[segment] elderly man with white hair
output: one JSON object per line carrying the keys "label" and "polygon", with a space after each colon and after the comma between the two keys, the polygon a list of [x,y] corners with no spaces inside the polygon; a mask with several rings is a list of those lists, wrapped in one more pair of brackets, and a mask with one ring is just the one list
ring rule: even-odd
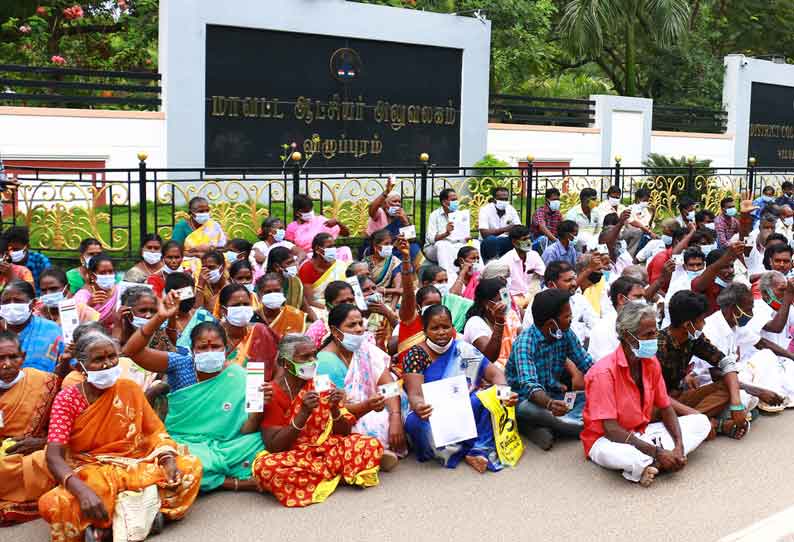
{"label": "elderly man with white hair", "polygon": [[[625,478],[646,487],[652,483],[656,475],[663,471],[676,472],[686,467],[687,456],[705,440],[711,431],[709,419],[703,414],[677,415],[667,391],[660,364],[656,358],[658,334],[655,308],[630,301],[618,313],[616,328],[620,343],[613,353],[597,362],[585,375],[585,392],[584,429],[581,436],[586,456],[596,464],[611,470],[620,470]],[[660,413],[662,422],[651,423],[656,408]]]}
{"label": "elderly man with white hair", "polygon": [[790,243],[794,237],[794,211],[791,206],[787,205],[780,206],[780,217],[776,225],[775,231],[785,236]]}

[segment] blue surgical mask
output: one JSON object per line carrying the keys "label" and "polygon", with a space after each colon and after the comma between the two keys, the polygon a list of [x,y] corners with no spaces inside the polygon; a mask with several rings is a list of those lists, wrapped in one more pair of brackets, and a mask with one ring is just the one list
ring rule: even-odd
{"label": "blue surgical mask", "polygon": [[691,332],[687,329],[688,337],[691,340],[695,340],[699,339],[702,335],[703,331],[699,329],[695,329],[694,324],[689,323],[693,326],[692,327],[693,331]]}
{"label": "blue surgical mask", "polygon": [[662,235],[661,238],[662,241],[665,246],[671,246],[673,242],[673,238],[671,236],[667,235]]}
{"label": "blue surgical mask", "polygon": [[277,229],[274,235],[274,240],[277,242],[281,242],[285,239],[285,235],[286,233],[285,229],[281,228]]}
{"label": "blue surgical mask", "polygon": [[393,245],[385,245],[380,248],[379,253],[381,257],[386,258],[392,256],[393,249]]}
{"label": "blue surgical mask", "polygon": [[687,275],[690,280],[694,279],[701,275],[703,271],[704,270],[699,270],[695,271],[687,270]]}
{"label": "blue surgical mask", "polygon": [[752,316],[745,314],[741,314],[740,316],[736,317],[736,322],[739,327],[743,327],[747,325],[751,320]]}
{"label": "blue surgical mask", "polygon": [[559,211],[561,206],[561,202],[558,200],[548,201],[549,208],[553,211]]}
{"label": "blue surgical mask", "polygon": [[731,207],[731,208],[726,209],[725,212],[727,216],[732,217],[736,216],[737,212],[737,210],[735,207]]}
{"label": "blue surgical mask", "polygon": [[630,333],[628,334],[638,341],[638,347],[636,348],[632,347],[631,350],[637,358],[644,359],[652,358],[656,355],[658,348],[658,340],[654,338],[654,339],[639,340]]}
{"label": "blue surgical mask", "polygon": [[774,197],[772,196],[765,195],[761,197],[763,201],[769,203],[774,202]]}
{"label": "blue surgical mask", "polygon": [[707,245],[703,245],[700,247],[702,252],[706,256],[711,252],[717,248],[717,244],[711,244]]}
{"label": "blue surgical mask", "polygon": [[564,335],[564,333],[560,328],[556,321],[557,320],[553,321],[553,322],[555,326],[555,329],[550,331],[551,336],[555,339],[558,340],[562,339]]}
{"label": "blue surgical mask", "polygon": [[715,282],[718,286],[722,288],[726,288],[728,285],[728,283],[718,276],[719,277],[715,277]]}
{"label": "blue surgical mask", "polygon": [[52,308],[58,307],[59,303],[64,300],[65,296],[63,291],[59,291],[51,293],[47,294],[42,294],[40,297],[41,302],[45,307]]}
{"label": "blue surgical mask", "polygon": [[226,360],[226,356],[225,352],[219,351],[210,351],[195,354],[194,357],[195,368],[199,372],[210,374],[220,372],[224,365]]}
{"label": "blue surgical mask", "polygon": [[331,263],[335,261],[336,259],[336,247],[327,247],[329,248],[324,248],[323,253],[323,257],[326,262]]}
{"label": "blue surgical mask", "polygon": [[454,200],[449,203],[449,211],[451,212],[455,212],[457,211],[459,207],[459,202],[456,200]]}

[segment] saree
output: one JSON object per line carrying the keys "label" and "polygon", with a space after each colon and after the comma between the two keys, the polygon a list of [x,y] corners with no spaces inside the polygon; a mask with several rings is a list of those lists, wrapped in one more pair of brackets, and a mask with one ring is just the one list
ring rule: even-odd
{"label": "saree", "polygon": [[490,363],[477,349],[461,340],[454,339],[454,344],[422,372],[426,383],[461,375],[465,375],[469,384],[470,399],[477,430],[477,437],[468,440],[438,448],[434,445],[429,420],[423,420],[413,412],[409,412],[405,422],[405,431],[411,442],[418,461],[423,462],[437,458],[446,468],[455,468],[465,456],[481,456],[488,460],[488,470],[498,471],[503,468],[497,453],[490,412],[483,404],[477,395],[486,368]]}
{"label": "saree", "polygon": [[[246,384],[246,370],[236,365],[231,365],[213,378],[178,390],[168,395],[169,411],[165,422],[166,430],[177,443],[186,445],[192,454],[200,460],[203,470],[201,491],[211,491],[221,486],[227,477],[243,480],[252,478],[251,464],[258,453],[265,450],[260,431],[244,435],[239,432],[249,415],[245,410]],[[272,375],[265,375],[268,380]]]}
{"label": "saree", "polygon": [[392,371],[398,378],[402,378],[404,370],[404,359],[408,350],[424,341],[425,336],[421,317],[417,314],[415,318],[410,322],[401,321],[399,324],[398,335],[398,344],[397,353],[398,363],[392,366]]}
{"label": "saree", "polygon": [[266,367],[271,371],[275,364],[280,336],[268,326],[262,323],[258,323],[249,326],[247,330],[247,334],[240,342],[236,348],[227,353],[226,367],[232,364],[243,367],[247,367],[248,362],[252,361],[257,362],[264,362]]}
{"label": "saree", "polygon": [[[333,424],[328,394],[322,394],[318,405],[295,440],[290,450],[272,454],[266,451],[261,452],[255,460],[252,469],[254,478],[260,490],[270,492],[283,505],[289,507],[303,507],[324,501],[336,488],[342,478],[347,484],[363,487],[373,487],[379,483],[378,474],[383,448],[377,439],[359,434],[341,435],[332,434]],[[274,386],[274,397],[266,409],[263,427],[282,427],[290,424],[301,408],[303,396],[313,389],[313,382],[308,382],[291,401],[279,386]],[[356,421],[350,413],[343,409],[339,412],[352,424]]]}
{"label": "saree", "polygon": [[216,320],[211,313],[203,308],[198,308],[193,314],[191,318],[179,335],[176,344],[177,348],[183,348],[188,350],[192,349],[191,333],[194,328],[201,323],[206,322],[215,322]]}
{"label": "saree", "polygon": [[23,366],[53,373],[59,356],[63,353],[64,345],[61,335],[61,327],[54,322],[38,316],[32,316],[28,323],[18,335],[21,349],[25,354]]}
{"label": "saree", "polygon": [[331,282],[339,280],[341,281],[345,280],[345,273],[348,263],[337,260],[312,284],[313,294],[313,302],[317,303],[322,306],[325,306],[324,293],[325,289]]}
{"label": "saree", "polygon": [[226,246],[227,237],[220,224],[214,220],[210,219],[198,228],[189,233],[184,240],[184,250],[187,251],[197,248],[197,247],[207,245],[214,248]]}
{"label": "saree", "polygon": [[290,333],[296,333],[303,334],[306,327],[306,319],[307,315],[302,311],[286,304],[282,308],[279,314],[270,324],[270,328],[282,337]]}
{"label": "saree", "polygon": [[108,298],[104,303],[97,305],[91,305],[92,292],[87,288],[82,288],[75,294],[73,298],[77,304],[83,303],[99,312],[99,322],[110,331],[114,322],[115,313],[119,298],[119,288],[115,286],[108,294]]}
{"label": "saree", "polygon": [[476,288],[479,284],[481,279],[481,273],[477,270],[470,278],[464,290],[463,289],[462,297],[469,299],[473,301]]}
{"label": "saree", "polygon": [[443,296],[442,304],[450,310],[452,317],[453,325],[458,333],[462,333],[465,327],[467,317],[467,313],[470,307],[474,304],[473,300],[454,294],[448,293]]}
{"label": "saree", "polygon": [[379,263],[375,262],[371,255],[365,257],[364,261],[369,267],[371,277],[378,287],[388,288],[392,286],[393,279],[394,275],[398,270],[401,264],[400,259],[391,255],[384,259]]}
{"label": "saree", "polygon": [[[389,358],[387,354],[372,344],[365,341],[359,350],[354,353],[349,366],[344,363],[337,355],[329,352],[319,352],[317,356],[317,373],[328,375],[336,387],[344,390],[347,396],[346,400],[351,403],[358,403],[364,401],[377,394],[378,382],[382,374],[389,366]],[[351,432],[377,438],[385,450],[389,448],[389,411],[384,408],[381,412],[372,411],[358,419]]]}
{"label": "saree", "polygon": [[52,540],[67,542],[81,542],[86,528],[90,525],[108,529],[111,525],[117,494],[128,490],[137,491],[153,485],[158,485],[161,502],[161,511],[167,519],[176,520],[183,517],[198,495],[202,469],[201,464],[196,457],[178,453],[174,462],[182,474],[182,481],[177,488],[164,488],[167,477],[163,468],[157,464],[157,457],[164,452],[177,453],[177,445],[165,431],[163,424],[149,405],[141,389],[132,381],[121,379],[76,418],[68,446],[67,461],[75,470],[75,475],[92,489],[102,501],[110,520],[104,521],[89,520],[83,517],[78,500],[71,492],[58,485],[39,499],[39,510],[44,520],[50,524]]}
{"label": "saree", "polygon": [[[58,389],[58,379],[54,374],[27,368],[22,370],[25,376],[17,384],[0,395],[0,410],[3,414],[3,425],[0,429],[0,444],[13,445],[12,439],[20,439],[29,437],[42,438],[46,437],[50,409]],[[55,483],[47,468],[44,450],[39,450],[28,455],[16,454],[7,455],[0,450],[0,526],[29,521],[39,517],[37,501],[45,493],[54,487]],[[0,449],[8,447],[4,445]]]}
{"label": "saree", "polygon": [[301,309],[304,302],[304,289],[303,284],[299,277],[295,276],[288,279],[286,283],[284,292],[286,299],[286,305],[293,307],[297,309]]}

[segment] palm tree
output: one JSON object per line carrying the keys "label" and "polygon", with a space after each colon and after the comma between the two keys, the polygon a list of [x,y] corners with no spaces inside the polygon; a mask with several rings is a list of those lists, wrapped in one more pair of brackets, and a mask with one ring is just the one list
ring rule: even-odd
{"label": "palm tree", "polygon": [[[690,5],[688,0],[570,0],[564,8],[560,26],[561,34],[571,50],[577,55],[587,57],[595,61],[610,78],[622,94],[632,96],[637,95],[637,52],[638,32],[662,46],[668,45],[685,32],[689,25]],[[618,44],[622,35],[624,49],[622,60],[619,51],[607,45],[608,39],[617,37]],[[612,67],[617,64],[623,76]]]}

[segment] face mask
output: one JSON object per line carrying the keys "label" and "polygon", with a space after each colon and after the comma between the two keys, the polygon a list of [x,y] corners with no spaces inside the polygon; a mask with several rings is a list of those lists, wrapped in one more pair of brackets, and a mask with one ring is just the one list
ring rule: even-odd
{"label": "face mask", "polygon": [[398,206],[392,206],[388,208],[388,215],[393,216],[397,215],[399,213],[400,209],[400,207]]}
{"label": "face mask", "polygon": [[274,235],[274,240],[277,242],[281,242],[285,239],[285,235],[286,233],[285,229],[281,228],[277,229]]}
{"label": "face mask", "polygon": [[764,202],[770,203],[774,201],[774,197],[772,196],[765,195],[761,197]]}
{"label": "face mask", "polygon": [[517,248],[522,251],[524,252],[528,252],[532,249],[532,245],[531,241],[521,241],[517,243]]}
{"label": "face mask", "polygon": [[647,300],[644,298],[634,299],[630,299],[625,296],[622,296],[624,299],[626,303],[633,302],[631,303],[636,303],[642,305],[647,305]]}
{"label": "face mask", "polygon": [[446,295],[447,295],[449,291],[449,287],[448,284],[444,283],[440,283],[436,284],[432,284],[440,293],[442,297],[442,298]]}
{"label": "face mask", "polygon": [[610,280],[611,272],[610,270],[607,270],[603,272],[603,276],[604,278],[607,282]]}
{"label": "face mask", "polygon": [[785,226],[789,227],[793,225],[794,223],[794,217],[785,217],[787,218],[783,218],[782,220]]}
{"label": "face mask", "polygon": [[253,307],[246,305],[242,306],[227,307],[226,321],[233,326],[238,327],[245,327],[250,321],[253,316]]}
{"label": "face mask", "polygon": [[691,332],[687,329],[688,337],[691,340],[695,340],[699,339],[702,335],[703,331],[699,329],[696,329],[692,323],[690,321],[690,325],[692,326],[693,331]]}
{"label": "face mask", "polygon": [[10,254],[10,258],[13,263],[18,263],[24,260],[26,256],[27,251],[23,249],[24,250],[15,251],[11,251]]}
{"label": "face mask", "polygon": [[699,270],[695,271],[687,270],[687,275],[690,280],[694,279],[701,275],[703,271],[704,270]]}
{"label": "face mask", "polygon": [[88,268],[93,257],[94,256],[87,256],[83,258],[84,266],[86,269]]}
{"label": "face mask", "polygon": [[726,215],[730,217],[734,217],[737,213],[737,211],[735,207],[730,207],[732,208],[727,208],[725,211]]}
{"label": "face mask", "polygon": [[176,269],[172,269],[166,265],[162,266],[162,271],[166,274],[170,274],[178,272],[181,272],[181,266]]}
{"label": "face mask", "polygon": [[376,292],[366,297],[365,300],[368,304],[371,303],[381,303],[383,300],[381,294]]}
{"label": "face mask", "polygon": [[438,354],[443,354],[449,350],[453,343],[453,340],[450,339],[446,344],[442,346],[435,343],[428,338],[426,341],[427,346],[434,352]]}
{"label": "face mask", "polygon": [[298,270],[297,266],[289,266],[284,269],[283,274],[286,278],[291,278],[297,276],[298,272]]}
{"label": "face mask", "polygon": [[673,238],[671,236],[667,235],[662,235],[661,238],[662,241],[665,246],[671,246],[673,242]]}
{"label": "face mask", "polygon": [[12,388],[16,384],[21,381],[24,376],[24,372],[20,370],[15,378],[10,382],[6,382],[0,379],[0,389],[7,390]]}
{"label": "face mask", "polygon": [[194,218],[195,222],[201,225],[205,224],[210,218],[210,214],[211,213],[208,212],[204,213],[195,213]]}
{"label": "face mask", "polygon": [[331,263],[335,261],[336,257],[336,247],[329,247],[324,249],[323,254],[323,258],[326,262]]}
{"label": "face mask", "polygon": [[300,213],[300,217],[303,221],[307,222],[311,221],[314,217],[314,212],[312,211],[308,211],[310,212]]}
{"label": "face mask", "polygon": [[498,211],[503,211],[506,209],[507,203],[506,201],[498,200],[495,201],[495,206]]}
{"label": "face mask", "polygon": [[132,323],[133,327],[137,329],[141,329],[149,320],[148,318],[139,317],[137,316],[133,316]]}
{"label": "face mask", "polygon": [[600,282],[603,276],[603,273],[599,272],[591,272],[588,276],[588,281],[592,283],[592,284],[596,284]]}
{"label": "face mask", "polygon": [[687,220],[691,222],[695,220],[695,213],[694,211],[687,213]]}
{"label": "face mask", "polygon": [[553,211],[559,211],[561,207],[561,204],[559,200],[549,201],[549,208]]}
{"label": "face mask", "polygon": [[712,244],[708,245],[703,245],[700,247],[702,252],[706,256],[711,252],[717,248],[716,244]]}
{"label": "face mask", "polygon": [[553,321],[553,322],[555,326],[555,330],[550,330],[550,334],[554,339],[559,340],[563,338],[564,334],[564,333],[560,328],[556,321]]}
{"label": "face mask", "polygon": [[722,288],[726,288],[728,285],[729,284],[720,277],[715,277],[715,284]]}
{"label": "face mask", "polygon": [[83,367],[87,374],[86,381],[93,386],[99,389],[107,389],[111,387],[116,383],[120,376],[122,371],[121,367],[118,364],[113,367],[107,369],[96,371],[89,371]]}
{"label": "face mask", "polygon": [[194,355],[194,361],[197,372],[208,373],[217,373],[223,368],[226,358],[225,352],[219,351],[212,351],[208,352],[203,352]]}
{"label": "face mask", "polygon": [[743,327],[749,323],[752,318],[750,315],[745,314],[740,310],[740,316],[736,317],[735,314],[736,322],[739,327]]}
{"label": "face mask", "polygon": [[64,291],[60,291],[52,293],[40,295],[40,299],[42,303],[45,307],[52,308],[58,307],[59,303],[64,300],[65,296]]}
{"label": "face mask", "polygon": [[210,270],[208,274],[208,279],[210,283],[215,284],[220,281],[222,274],[222,272],[220,268],[215,268],[217,269]]}
{"label": "face mask", "polygon": [[281,307],[285,303],[286,299],[283,293],[279,292],[270,292],[262,296],[262,301],[265,307],[269,309],[276,309]]}
{"label": "face mask", "polygon": [[654,339],[640,340],[630,334],[639,343],[637,348],[632,347],[631,350],[637,358],[644,359],[652,358],[656,355],[658,348],[658,340]]}
{"label": "face mask", "polygon": [[779,310],[782,305],[782,303],[780,299],[776,297],[772,290],[767,288],[766,292],[769,298],[767,301],[768,305],[775,310]]}
{"label": "face mask", "polygon": [[142,253],[142,257],[145,262],[150,265],[154,265],[160,262],[162,258],[161,252],[154,252],[146,251]]}
{"label": "face mask", "polygon": [[341,341],[341,345],[349,352],[355,352],[359,350],[364,340],[364,334],[358,335],[343,332],[343,337]]}
{"label": "face mask", "polygon": [[613,207],[617,207],[620,203],[620,198],[610,197],[608,199],[609,204]]}
{"label": "face mask", "polygon": [[306,381],[313,380],[316,374],[317,366],[317,362],[313,361],[302,363],[298,363],[291,361],[290,362],[292,369],[289,371],[295,376]]}
{"label": "face mask", "polygon": [[114,274],[105,274],[103,275],[96,275],[96,283],[98,287],[104,290],[111,290],[116,282],[116,278]]}
{"label": "face mask", "polygon": [[246,283],[244,285],[249,292],[252,294],[255,288],[255,284],[253,283]]}
{"label": "face mask", "polygon": [[708,223],[704,224],[705,228],[710,230],[715,231],[716,228],[714,223],[712,222],[713,223]]}
{"label": "face mask", "polygon": [[30,305],[26,303],[10,303],[8,304],[0,305],[0,315],[9,325],[18,325],[24,323],[29,319],[31,314]]}
{"label": "face mask", "polygon": [[234,263],[238,258],[238,254],[235,252],[231,251],[227,251],[224,255],[226,261],[230,264]]}
{"label": "face mask", "polygon": [[387,245],[380,248],[379,253],[381,257],[386,258],[392,256],[393,250],[393,246],[389,245]]}
{"label": "face mask", "polygon": [[451,212],[455,212],[457,211],[459,207],[459,202],[456,200],[454,200],[449,202],[449,211]]}

